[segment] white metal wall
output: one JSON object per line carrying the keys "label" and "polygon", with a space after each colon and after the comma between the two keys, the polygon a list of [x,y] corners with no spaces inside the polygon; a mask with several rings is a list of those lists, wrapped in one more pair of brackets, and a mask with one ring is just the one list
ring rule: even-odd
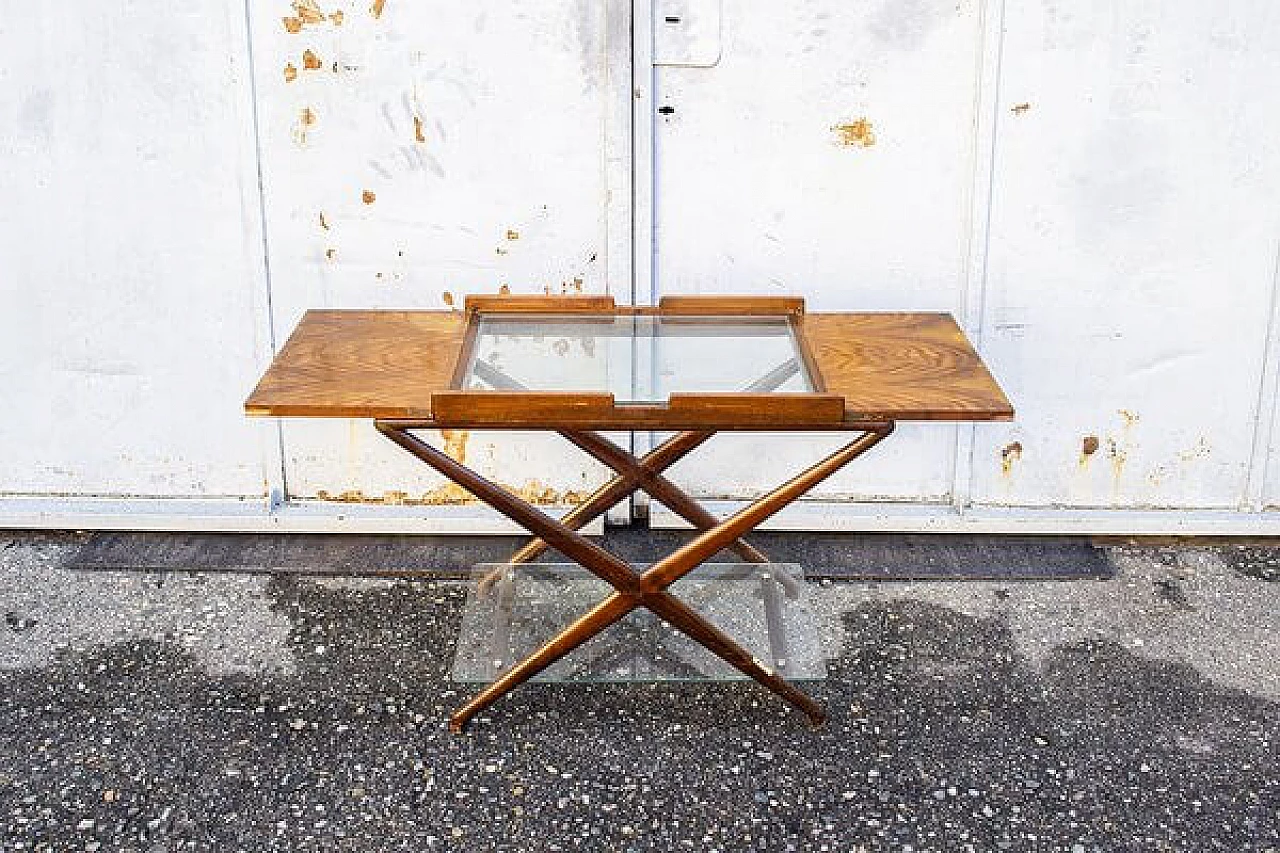
{"label": "white metal wall", "polygon": [[[799,526],[1017,529],[1230,530],[1280,531],[1275,518],[1255,511],[1276,503],[1276,268],[1280,231],[1280,95],[1256,82],[1280,79],[1280,9],[1267,2],[949,2],[922,0],[792,7],[713,0],[672,1],[656,26],[692,29],[706,62],[682,60],[657,69],[657,101],[671,109],[656,125],[656,292],[802,291],[817,308],[945,308],[957,313],[1020,411],[1016,423],[961,429],[915,426],[823,488],[824,501],[799,508],[782,522]],[[831,443],[751,438],[682,473],[705,495],[739,498],[757,491]],[[885,497],[913,502],[897,510],[855,504]]]}
{"label": "white metal wall", "polygon": [[[761,4],[720,0],[538,0],[524,4],[317,0],[167,4],[145,0],[117,8],[36,4],[0,25],[0,146],[6,167],[0,175],[0,384],[9,407],[0,422],[0,525],[377,530],[493,529],[474,507],[445,506],[452,494],[360,424],[246,421],[240,401],[306,306],[458,306],[467,292],[612,292],[644,303],[664,292],[802,292],[816,309],[946,309],[957,313],[1020,410],[1013,425],[910,426],[780,521],[798,527],[1275,533],[1280,490],[1277,402],[1280,145],[1280,10],[1266,0],[1122,2],[879,0],[868,3]],[[722,509],[775,482],[836,439],[720,438],[673,473]],[[465,437],[468,462],[548,501],[588,487],[601,473],[549,440]]]}
{"label": "white metal wall", "polygon": [[264,299],[260,240],[256,235],[252,113],[237,9],[225,5],[99,4],[75,3],[9,8],[0,27],[0,144],[0,301],[0,378],[5,416],[0,417],[0,493],[31,496],[235,496],[262,493],[263,471],[256,433],[233,405],[256,372],[255,298]]}
{"label": "white metal wall", "polygon": [[[627,129],[614,95],[629,87],[629,35],[610,37],[609,26],[627,21],[611,7],[591,0],[541,0],[529,3],[334,3],[298,4],[295,17],[282,19],[277,4],[251,4],[275,336],[282,341],[308,307],[461,307],[467,294],[501,291],[605,292],[611,270],[629,298],[629,220],[611,221],[607,200],[610,148],[624,144]],[[405,502],[445,506],[465,494],[408,457],[364,422],[295,420],[283,426],[284,486],[290,498],[326,498],[371,505]],[[546,503],[562,503],[566,493],[589,491],[602,477],[601,469],[554,435],[493,435],[455,431],[446,438],[450,448],[484,473]],[[620,247],[610,243],[611,230],[623,229]],[[610,68],[610,50],[623,61]]]}

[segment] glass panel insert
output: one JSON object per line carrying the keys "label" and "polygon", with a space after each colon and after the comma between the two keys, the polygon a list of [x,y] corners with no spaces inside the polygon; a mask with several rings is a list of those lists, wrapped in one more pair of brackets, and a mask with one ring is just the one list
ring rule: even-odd
{"label": "glass panel insert", "polygon": [[808,392],[814,390],[787,316],[763,316],[543,315],[481,315],[462,385],[464,389],[611,392],[619,403],[663,403],[672,392]]}
{"label": "glass panel insert", "polygon": [[[535,650],[608,595],[613,588],[577,565],[535,563],[518,565],[482,564],[475,566],[477,580],[470,588],[451,671],[453,681],[490,682]],[[797,564],[704,564],[671,587],[671,592],[731,637],[757,658],[791,680],[824,680],[826,669],[816,615],[809,596],[814,593]],[[705,681],[738,680],[747,677],[645,609],[639,608],[532,679],[536,681]]]}

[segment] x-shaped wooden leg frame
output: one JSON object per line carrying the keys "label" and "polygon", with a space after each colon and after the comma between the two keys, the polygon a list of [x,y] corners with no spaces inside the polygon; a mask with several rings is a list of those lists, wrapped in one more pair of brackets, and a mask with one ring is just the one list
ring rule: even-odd
{"label": "x-shaped wooden leg frame", "polygon": [[[732,547],[754,563],[768,560],[740,538],[891,434],[893,423],[879,422],[850,425],[863,432],[857,439],[720,523],[661,475],[662,471],[710,437],[710,432],[682,432],[639,460],[594,432],[563,431],[570,440],[617,471],[617,476],[559,522],[413,435],[411,430],[426,425],[407,421],[377,421],[378,430],[413,455],[538,537],[513,558],[513,562],[527,561],[548,547],[559,551],[611,585],[615,591],[524,660],[516,664],[452,716],[449,729],[459,733],[469,720],[519,684],[523,683],[638,607],[645,607],[747,675],[755,679],[804,712],[815,725],[826,719],[823,708],[666,590],[670,586],[725,547]],[[635,572],[629,564],[575,531],[580,526],[640,488],[692,522],[702,532],[642,573]]]}

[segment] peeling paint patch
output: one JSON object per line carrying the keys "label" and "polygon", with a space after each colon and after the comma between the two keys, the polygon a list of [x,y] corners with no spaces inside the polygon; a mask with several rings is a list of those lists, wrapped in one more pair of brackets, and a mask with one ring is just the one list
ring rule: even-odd
{"label": "peeling paint patch", "polygon": [[564,339],[559,339],[553,343],[552,348],[556,355],[563,357],[568,355],[570,346],[568,340]]}
{"label": "peeling paint patch", "polygon": [[1020,442],[1016,441],[1005,446],[1001,452],[1001,463],[1003,475],[1007,476],[1011,475],[1015,463],[1021,460],[1023,452],[1023,447]]}
{"label": "peeling paint patch", "polygon": [[292,82],[297,79],[298,70],[292,63],[287,63],[283,70],[285,82]]}
{"label": "peeling paint patch", "polygon": [[292,4],[297,18],[304,24],[310,24],[323,23],[325,20],[325,15],[319,7],[317,0],[295,0]]}
{"label": "peeling paint patch", "polygon": [[325,215],[322,210],[319,214],[319,223],[321,227],[325,230],[330,230],[330,226],[327,221]]}
{"label": "peeling paint patch", "polygon": [[373,0],[373,2],[370,11],[372,15],[375,19],[380,18],[384,10],[386,0]]}
{"label": "peeling paint patch", "polygon": [[[562,281],[559,287],[558,295],[566,295],[573,293],[580,294],[584,292],[584,280],[580,277],[576,277],[571,281]],[[543,289],[544,295],[557,295],[556,289],[550,285],[544,285]]]}
{"label": "peeling paint patch", "polygon": [[420,116],[414,114],[413,118],[414,130],[414,137],[416,142],[421,143],[426,143],[423,122]]}
{"label": "peeling paint patch", "polygon": [[1029,111],[1031,107],[1030,102],[1025,102],[1014,105],[1011,109],[1011,112],[1018,116]]}
{"label": "peeling paint patch", "polygon": [[466,463],[467,444],[470,434],[468,430],[442,430],[441,434],[445,453],[459,463]]}
{"label": "peeling paint patch", "polygon": [[1107,438],[1107,454],[1112,464],[1114,476],[1118,481],[1122,476],[1127,459],[1127,449],[1113,438]]}
{"label": "peeling paint patch", "polygon": [[498,291],[499,295],[510,295],[511,291],[509,284],[501,284]]}
{"label": "peeling paint patch", "polygon": [[295,0],[291,4],[295,14],[281,18],[287,32],[294,34],[301,32],[303,27],[331,23],[335,26],[340,26],[344,19],[344,14],[340,9],[327,16],[321,8],[316,0]]}
{"label": "peeling paint patch", "polygon": [[376,200],[376,193],[369,190],[363,190],[361,198],[363,203],[367,205],[373,204]]}
{"label": "peeling paint patch", "polygon": [[850,123],[833,126],[839,144],[848,147],[855,147],[868,148],[876,144],[876,134],[870,121],[865,118],[860,118]]}
{"label": "peeling paint patch", "polygon": [[506,239],[510,241],[518,240],[520,236],[519,232],[514,230],[509,229],[506,233]]}
{"label": "peeling paint patch", "polygon": [[322,68],[322,63],[318,56],[310,49],[303,51],[302,59],[304,68],[308,70],[318,70]]}
{"label": "peeling paint patch", "polygon": [[442,295],[442,299],[445,305],[451,308],[455,307],[455,296],[449,291],[445,291]]}
{"label": "peeling paint patch", "polygon": [[308,131],[317,124],[318,117],[314,110],[310,107],[305,107],[300,111],[298,120],[294,128],[293,134],[295,142],[299,145],[305,145],[308,137]]}
{"label": "peeling paint patch", "polygon": [[332,248],[325,249],[325,255],[326,259],[330,260],[334,260],[336,257],[336,249]]}
{"label": "peeling paint patch", "polygon": [[1089,435],[1084,437],[1082,441],[1082,448],[1081,453],[1083,457],[1088,457],[1096,453],[1100,446],[1100,442],[1097,436],[1093,435]]}
{"label": "peeling paint patch", "polygon": [[[449,482],[423,493],[420,497],[414,497],[403,491],[395,490],[385,492],[381,495],[366,495],[360,490],[347,490],[337,494],[317,489],[316,496],[317,500],[342,503],[406,506],[438,506],[472,504],[479,503],[478,499],[457,484]],[[499,483],[500,487],[534,505],[575,505],[583,503],[587,497],[587,493],[574,490],[562,492],[533,479],[520,486]]]}

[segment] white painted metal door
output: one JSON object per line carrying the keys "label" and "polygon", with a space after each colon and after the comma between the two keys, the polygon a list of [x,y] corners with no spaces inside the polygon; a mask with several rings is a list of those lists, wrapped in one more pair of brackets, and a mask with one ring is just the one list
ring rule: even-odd
{"label": "white painted metal door", "polygon": [[182,501],[231,499],[262,493],[262,466],[256,433],[236,406],[260,365],[256,326],[261,286],[253,137],[241,8],[206,4],[199,12],[134,4],[39,4],[21,9],[9,6],[0,29],[0,117],[0,384],[5,406],[0,422],[0,524],[82,526],[107,517],[136,516],[135,526],[156,506],[172,522]]}
{"label": "white painted metal door", "polygon": [[[1276,298],[1280,204],[1280,14],[1274,2],[911,0],[770,4],[714,0],[533,0],[521,3],[378,0],[239,0],[221,4],[32,4],[0,26],[4,210],[0,214],[0,385],[11,408],[0,421],[0,523],[6,526],[418,530],[489,526],[474,507],[435,506],[457,496],[361,423],[252,422],[241,415],[242,398],[306,307],[458,306],[468,292],[607,292],[648,303],[664,292],[804,293],[814,308],[953,310],[1005,384],[1020,414],[1010,425],[908,427],[781,520],[799,527],[1275,533],[1280,494],[1280,305]],[[809,462],[836,438],[720,438],[672,472],[723,511]],[[604,473],[552,439],[450,435],[445,441],[470,464],[546,502],[586,488]]]}
{"label": "white painted metal door", "polygon": [[[586,0],[540,0],[528,3],[315,2],[295,2],[293,13],[282,16],[278,4],[252,4],[263,177],[275,335],[281,342],[305,309],[315,307],[400,307],[461,308],[467,293],[613,293],[621,303],[630,300],[629,133],[630,47],[629,8]],[[296,421],[283,424],[284,483],[290,498],[431,507],[405,510],[455,527],[481,509],[449,507],[467,496],[377,435],[367,422]],[[452,454],[539,503],[560,504],[598,483],[603,471],[555,436],[475,434],[457,431],[438,438]]]}
{"label": "white painted metal door", "polygon": [[[1276,264],[1280,219],[1280,96],[1253,83],[1280,78],[1280,16],[1266,0],[1216,4],[945,0],[763,4],[713,0],[654,0],[654,294],[673,292],[799,293],[817,310],[952,310],[978,343],[1020,412],[1015,424],[968,427],[912,426],[816,493],[821,500],[791,514],[797,526],[1168,530],[1240,519],[1278,501],[1273,420],[1277,382]],[[679,474],[701,495],[742,500],[816,457],[832,439],[754,437],[718,441]],[[857,507],[869,499],[901,501],[896,507]]]}
{"label": "white painted metal door", "polygon": [[[658,46],[684,31],[691,51],[659,49],[656,79],[655,278],[658,291],[803,294],[812,310],[934,308],[961,312],[972,186],[972,128],[975,112],[974,59],[981,36],[976,9],[896,3],[721,4],[710,1],[660,5],[655,36]],[[953,489],[954,427],[901,427],[889,452],[878,451],[826,483],[815,494],[831,499],[946,500]],[[780,481],[839,441],[839,436],[721,436],[684,474],[701,495],[741,499]]]}

